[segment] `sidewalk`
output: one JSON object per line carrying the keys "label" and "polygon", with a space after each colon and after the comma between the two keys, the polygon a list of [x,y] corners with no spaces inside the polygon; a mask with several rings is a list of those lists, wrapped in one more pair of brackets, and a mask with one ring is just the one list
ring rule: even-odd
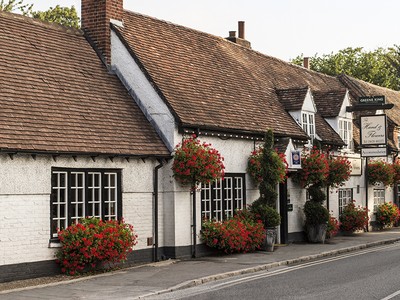
{"label": "sidewalk", "polygon": [[292,244],[285,246],[278,246],[273,253],[260,252],[212,257],[204,257],[186,261],[170,260],[108,273],[39,286],[0,292],[0,299],[107,299],[111,298],[118,299],[139,299],[147,295],[151,295],[201,284],[205,282],[242,274],[249,273],[289,264],[347,252],[394,242],[400,241],[400,227],[389,230],[357,234],[353,236],[338,236],[328,243],[324,244]]}

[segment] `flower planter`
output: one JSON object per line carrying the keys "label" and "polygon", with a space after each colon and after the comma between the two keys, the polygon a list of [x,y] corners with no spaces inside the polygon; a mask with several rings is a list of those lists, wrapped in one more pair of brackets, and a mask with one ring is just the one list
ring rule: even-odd
{"label": "flower planter", "polygon": [[272,228],[267,228],[265,229],[266,233],[266,237],[263,243],[260,248],[260,250],[268,252],[273,252],[274,250],[274,245],[276,241],[277,231],[278,230],[274,227]]}
{"label": "flower planter", "polygon": [[312,243],[324,243],[325,241],[327,229],[327,224],[318,224],[316,225],[307,225],[307,231],[308,241]]}

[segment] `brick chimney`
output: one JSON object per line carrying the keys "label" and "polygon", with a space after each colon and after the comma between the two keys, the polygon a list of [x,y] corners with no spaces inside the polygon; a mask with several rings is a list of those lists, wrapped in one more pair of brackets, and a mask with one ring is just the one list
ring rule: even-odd
{"label": "brick chimney", "polygon": [[307,69],[310,69],[310,66],[309,57],[303,57],[303,67]]}
{"label": "brick chimney", "polygon": [[108,66],[111,64],[111,41],[110,22],[122,26],[123,10],[123,0],[81,0],[81,24],[87,38],[94,48],[104,63]]}
{"label": "brick chimney", "polygon": [[251,49],[251,44],[249,41],[245,40],[245,22],[243,21],[239,21],[238,24],[238,31],[239,35],[240,36],[236,37],[236,31],[230,31],[229,33],[229,37],[225,38],[230,41],[241,45],[247,48]]}

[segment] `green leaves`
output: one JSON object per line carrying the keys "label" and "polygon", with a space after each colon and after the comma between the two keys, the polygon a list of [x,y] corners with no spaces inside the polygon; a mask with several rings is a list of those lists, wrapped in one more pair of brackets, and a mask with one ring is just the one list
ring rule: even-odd
{"label": "green leaves", "polygon": [[[400,48],[397,44],[386,49],[381,47],[371,51],[366,51],[361,47],[354,48],[350,47],[340,50],[336,53],[326,54],[320,55],[316,54],[310,58],[310,67],[312,70],[333,76],[339,75],[343,73],[374,84],[396,90],[400,90]],[[303,59],[303,55],[299,55],[290,62],[295,64],[302,65]]]}
{"label": "green leaves", "polygon": [[32,17],[38,19],[50,22],[54,22],[66,26],[72,27],[79,28],[79,18],[76,10],[74,6],[70,8],[66,7],[62,7],[58,4],[55,8],[51,7],[46,11],[40,11],[32,12]]}
{"label": "green leaves", "polygon": [[22,13],[24,15],[30,15],[32,11],[33,4],[23,4],[24,0],[11,0],[5,1],[7,0],[1,0],[0,3],[0,10],[8,12],[13,12],[18,11]]}
{"label": "green leaves", "polygon": [[46,11],[33,11],[33,4],[24,4],[24,0],[0,0],[0,10],[8,12],[19,12],[26,16],[28,16],[45,21],[58,23],[62,25],[72,27],[78,28],[81,26],[79,24],[80,20],[78,16],[77,12],[74,6],[68,7],[62,7],[58,4],[55,8],[51,7]]}

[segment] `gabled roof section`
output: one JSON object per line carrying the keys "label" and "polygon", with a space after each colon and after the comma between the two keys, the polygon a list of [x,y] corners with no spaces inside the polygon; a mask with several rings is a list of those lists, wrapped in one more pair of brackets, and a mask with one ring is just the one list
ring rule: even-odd
{"label": "gabled roof section", "polygon": [[284,107],[286,111],[296,111],[301,110],[306,96],[309,89],[307,86],[303,88],[279,89],[275,90],[278,96],[280,101]]}
{"label": "gabled roof section", "polygon": [[118,35],[129,48],[131,53],[157,89],[160,95],[173,111],[177,121],[181,127],[213,128],[217,130],[250,132],[263,135],[266,129],[273,129],[275,136],[286,136],[306,138],[305,134],[280,104],[276,90],[289,89],[308,86],[312,89],[338,89],[342,86],[336,78],[316,73],[230,42],[222,38],[132,12],[124,11],[124,28],[114,27]]}
{"label": "gabled roof section", "polygon": [[319,138],[321,138],[325,145],[326,144],[340,146],[344,146],[345,144],[344,142],[339,135],[325,120],[319,113],[316,113],[315,116],[316,134],[317,134]]}
{"label": "gabled roof section", "polygon": [[109,74],[94,51],[88,43],[80,30],[60,26],[9,13],[0,12],[0,150],[5,151],[20,151],[29,152],[121,155],[146,157],[151,156],[165,157],[171,155],[143,114],[134,102],[116,76]]}
{"label": "gabled roof section", "polygon": [[345,88],[340,90],[320,91],[314,91],[313,94],[314,101],[317,107],[318,112],[321,116],[325,118],[334,117],[338,116],[347,92]]}
{"label": "gabled roof section", "polygon": [[337,76],[343,84],[349,89],[349,92],[353,101],[353,105],[357,101],[358,97],[365,96],[379,96],[384,95],[386,99],[386,103],[390,103],[396,105],[392,109],[384,111],[393,123],[398,126],[400,125],[400,92],[396,91],[369,83],[352,77],[344,74]]}

